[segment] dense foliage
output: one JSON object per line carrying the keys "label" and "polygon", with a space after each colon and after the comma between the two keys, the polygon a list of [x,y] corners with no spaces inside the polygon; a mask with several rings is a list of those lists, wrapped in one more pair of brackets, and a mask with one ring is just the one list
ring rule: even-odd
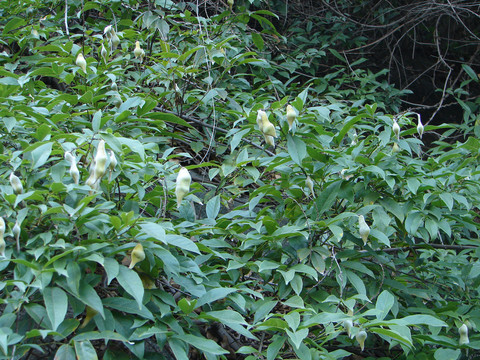
{"label": "dense foliage", "polygon": [[[294,23],[280,34],[281,18],[261,4],[209,3],[202,4],[161,1],[45,1],[0,2],[0,20],[2,24],[0,93],[1,111],[0,215],[5,223],[5,249],[0,261],[0,358],[111,359],[344,359],[354,356],[375,359],[457,359],[474,354],[480,348],[479,275],[479,141],[474,135],[474,103],[464,104],[471,111],[461,124],[425,125],[422,131],[433,140],[427,148],[416,126],[421,115],[402,109],[401,99],[406,93],[387,83],[384,71],[370,71],[363,57],[352,63],[332,46],[343,33],[343,41],[360,46],[367,41],[338,25],[319,37],[312,37],[312,23]],[[184,166],[192,178],[186,197],[179,196],[177,177]],[[479,80],[471,66],[464,64],[464,87]],[[287,105],[293,106],[295,120],[290,130],[286,113]],[[263,109],[274,130],[260,121]],[[336,64],[325,69],[325,59],[334,57]]]}

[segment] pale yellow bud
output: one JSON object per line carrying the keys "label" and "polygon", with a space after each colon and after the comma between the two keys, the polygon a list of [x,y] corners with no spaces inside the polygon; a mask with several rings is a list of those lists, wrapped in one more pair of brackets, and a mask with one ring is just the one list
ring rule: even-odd
{"label": "pale yellow bud", "polygon": [[106,167],[107,157],[105,149],[105,141],[101,139],[97,147],[97,152],[95,158],[95,166],[94,170],[95,182],[98,182],[105,175],[106,171]]}
{"label": "pale yellow bud", "polygon": [[358,332],[356,336],[356,339],[360,346],[362,351],[364,350],[364,344],[367,337],[367,333],[363,330],[362,330]]}
{"label": "pale yellow bud", "polygon": [[9,178],[10,182],[11,185],[15,193],[15,194],[19,194],[23,193],[23,187],[21,182],[19,178],[12,172]]}
{"label": "pale yellow bud", "polygon": [[120,40],[118,36],[114,30],[112,28],[111,33],[111,40],[110,38],[111,49],[112,51],[116,49],[120,43]]}
{"label": "pale yellow bud", "polygon": [[310,191],[310,195],[311,193],[312,197],[315,197],[314,189],[314,185],[312,180],[309,175],[308,177],[307,175],[306,182],[305,180],[306,185],[309,189]]}
{"label": "pale yellow bud", "polygon": [[85,74],[87,71],[87,64],[85,59],[82,53],[80,52],[79,52],[76,59],[76,65],[82,69]]}
{"label": "pale yellow bud", "polygon": [[233,6],[234,4],[234,0],[227,0],[227,3],[229,6],[230,11],[232,11]]}
{"label": "pale yellow bud", "polygon": [[21,230],[20,225],[17,220],[12,230],[14,237],[16,241],[17,251],[20,252],[20,241],[19,241]]}
{"label": "pale yellow bud", "polygon": [[269,136],[276,137],[276,131],[274,125],[269,121],[267,116],[265,112],[263,112],[262,116],[261,114],[262,127],[261,131],[265,134],[264,135]]}
{"label": "pale yellow bud", "polygon": [[392,151],[395,153],[400,152],[401,150],[398,144],[395,142],[392,147]]}
{"label": "pale yellow bud", "polygon": [[98,311],[94,309],[87,305],[86,308],[86,315],[82,323],[79,328],[81,329],[87,326],[88,324],[95,315],[98,314]]}
{"label": "pale yellow bud", "polygon": [[65,160],[71,163],[73,160],[74,162],[74,158],[71,152],[65,152],[64,156]]}
{"label": "pale yellow bud", "polygon": [[111,180],[112,174],[117,164],[117,160],[113,151],[110,151],[110,155],[109,170],[110,171],[109,176],[109,183]]}
{"label": "pale yellow bud", "polygon": [[265,140],[266,144],[271,145],[269,146],[275,147],[275,141],[273,136],[268,135],[264,135]]}
{"label": "pale yellow bud", "polygon": [[400,127],[396,120],[394,118],[393,121],[392,129],[397,138],[397,140],[399,139],[400,131]]}
{"label": "pale yellow bud", "polygon": [[191,177],[188,171],[185,167],[182,167],[179,172],[176,181],[176,189],[177,207],[179,208],[181,204],[181,202],[187,193],[190,191]]}
{"label": "pale yellow bud", "polygon": [[134,248],[131,253],[131,261],[129,267],[131,269],[139,262],[143,261],[145,258],[145,253],[142,245],[139,242]]}
{"label": "pale yellow bud", "polygon": [[460,336],[459,343],[461,345],[467,344],[469,343],[468,332],[468,328],[466,324],[463,324],[458,330]]}
{"label": "pale yellow bud", "polygon": [[145,54],[144,50],[140,47],[140,45],[139,41],[136,41],[134,52],[135,58],[140,58],[141,61],[145,55]]}
{"label": "pale yellow bud", "polygon": [[346,331],[348,336],[351,337],[351,330],[353,326],[353,324],[352,320],[348,319],[343,322],[343,325]]}
{"label": "pale yellow bud", "polygon": [[80,178],[80,174],[77,166],[75,161],[72,161],[71,164],[69,172],[70,175],[74,181],[74,183],[78,185],[79,183]]}
{"label": "pale yellow bud", "polygon": [[359,228],[359,233],[365,245],[367,244],[368,237],[370,233],[370,228],[365,221],[363,214],[358,216]]}
{"label": "pale yellow bud", "polygon": [[111,35],[112,29],[113,31],[112,25],[109,25],[105,27],[104,30],[104,35],[108,37],[112,36]]}
{"label": "pale yellow bud", "polygon": [[258,110],[257,113],[257,119],[256,117],[257,124],[259,128],[259,129],[263,134],[263,126],[262,117],[265,116],[265,117],[267,116],[264,110]]}
{"label": "pale yellow bud", "polygon": [[107,60],[107,51],[103,43],[102,42],[100,54],[104,61],[105,63]]}
{"label": "pale yellow bud", "polygon": [[287,105],[286,112],[287,119],[289,126],[289,130],[291,130],[295,121],[297,114],[295,110],[291,105]]}
{"label": "pale yellow bud", "polygon": [[109,151],[110,157],[109,169],[112,171],[113,171],[117,164],[118,163],[114,152],[113,151]]}
{"label": "pale yellow bud", "polygon": [[416,114],[418,115],[418,120],[417,131],[421,140],[422,137],[424,132],[424,127],[421,121],[420,114]]}
{"label": "pale yellow bud", "polygon": [[0,255],[4,257],[5,257],[5,252],[6,244],[4,239],[5,227],[5,223],[2,217],[0,217]]}

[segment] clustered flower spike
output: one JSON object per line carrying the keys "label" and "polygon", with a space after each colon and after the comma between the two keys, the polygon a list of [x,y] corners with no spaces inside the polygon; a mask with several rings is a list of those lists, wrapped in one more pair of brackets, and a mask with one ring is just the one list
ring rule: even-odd
{"label": "clustered flower spike", "polygon": [[358,216],[359,228],[359,233],[365,245],[367,244],[369,233],[370,235],[370,228],[365,221],[363,214]]}
{"label": "clustered flower spike", "polygon": [[139,262],[143,261],[145,258],[145,253],[142,245],[139,242],[134,248],[131,253],[131,261],[129,267],[131,269]]}
{"label": "clustered flower spike", "polygon": [[275,127],[268,119],[266,112],[262,110],[258,110],[257,115],[257,123],[259,127],[260,130],[264,136],[265,140],[266,143],[272,146],[276,146],[274,144],[274,139],[276,136],[276,132]]}
{"label": "clustered flower spike", "polygon": [[17,251],[20,252],[20,236],[21,230],[20,225],[18,221],[19,220],[17,220],[12,230],[14,236],[16,241]]}
{"label": "clustered flower spike", "polygon": [[176,180],[176,190],[175,190],[177,201],[177,208],[179,208],[183,199],[187,194],[190,190],[191,179],[191,175],[185,167],[181,167]]}

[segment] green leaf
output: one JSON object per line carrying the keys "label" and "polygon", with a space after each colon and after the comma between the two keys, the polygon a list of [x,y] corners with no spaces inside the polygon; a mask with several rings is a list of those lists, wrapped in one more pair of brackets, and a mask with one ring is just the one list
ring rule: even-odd
{"label": "green leaf", "polygon": [[84,281],[81,281],[80,284],[78,293],[77,297],[87,305],[88,305],[95,310],[104,318],[105,318],[102,301],[94,289],[88,284]]}
{"label": "green leaf", "polygon": [[346,274],[348,279],[360,295],[366,295],[366,290],[365,286],[363,282],[359,276],[352,272],[347,270],[348,271],[345,271]]}
{"label": "green leaf", "polygon": [[184,297],[178,301],[178,305],[182,311],[184,313],[188,315],[189,314],[195,309],[197,301],[197,299],[190,300],[190,301],[185,297]]}
{"label": "green leaf", "polygon": [[153,321],[154,317],[152,313],[144,306],[139,310],[137,302],[134,300],[123,298],[115,297],[107,298],[103,299],[103,304],[107,307],[120,311],[139,316]]}
{"label": "green leaf", "polygon": [[264,41],[261,35],[261,34],[254,32],[252,34],[252,39],[256,47],[261,51],[263,50],[264,46]]}
{"label": "green leaf", "polygon": [[107,285],[109,285],[113,279],[117,277],[119,270],[120,267],[118,263],[115,259],[111,258],[106,258],[104,259],[104,263],[103,265],[107,274],[108,282],[107,280]]}
{"label": "green leaf", "polygon": [[76,357],[74,349],[71,345],[67,344],[63,344],[63,345],[59,347],[56,353],[55,352],[54,360],[76,360]]}
{"label": "green leaf", "polygon": [[144,293],[144,288],[141,280],[137,273],[133,270],[129,269],[124,266],[119,266],[119,272],[117,276],[117,280],[127,293],[129,293],[136,301],[140,310],[142,309],[142,305]]}
{"label": "green leaf", "polygon": [[32,169],[36,169],[40,167],[45,164],[49,157],[52,151],[52,143],[48,142],[37,147],[31,151],[32,163]]}
{"label": "green leaf", "polygon": [[55,287],[48,287],[43,290],[43,294],[45,305],[48,317],[52,325],[52,330],[56,331],[61,322],[65,319],[65,316],[67,312],[68,304],[68,298],[65,292],[61,288]]}
{"label": "green leaf", "polygon": [[292,159],[296,164],[301,165],[304,158],[306,157],[307,153],[306,146],[304,142],[299,138],[288,133],[287,138],[287,144],[288,152]]}
{"label": "green leaf", "polygon": [[297,350],[298,348],[299,350],[300,345],[304,339],[308,336],[309,331],[308,328],[304,328],[294,332],[291,331],[287,329],[286,328],[286,332],[289,338]]}
{"label": "green leaf", "polygon": [[98,331],[91,331],[82,333],[73,337],[73,340],[78,342],[81,341],[105,340],[114,340],[132,344],[123,336],[113,331],[107,330],[105,330],[100,332]]}
{"label": "green leaf", "polygon": [[440,348],[442,349],[437,349],[434,354],[434,356],[435,360],[456,360],[460,357],[461,353],[461,350],[457,349],[457,350],[450,349],[446,349]]}
{"label": "green leaf", "polygon": [[450,211],[452,211],[454,203],[453,197],[452,194],[448,193],[441,193],[439,196],[443,201]]}
{"label": "green leaf", "polygon": [[280,350],[283,346],[286,340],[287,339],[283,336],[274,335],[273,340],[269,345],[267,349],[267,360],[275,360]]}
{"label": "green leaf", "polygon": [[461,64],[462,68],[468,75],[471,79],[478,82],[479,79],[475,71],[468,65],[464,63]]}
{"label": "green leaf", "polygon": [[377,319],[382,320],[384,319],[392,307],[393,307],[395,299],[393,295],[387,290],[384,290],[378,297],[376,303],[375,308],[379,311],[377,315]]}
{"label": "green leaf", "polygon": [[399,319],[395,320],[400,324],[407,325],[425,325],[442,327],[446,327],[448,325],[443,321],[430,315],[412,315]]}
{"label": "green leaf", "polygon": [[199,298],[197,303],[197,307],[225,298],[230,294],[237,291],[237,289],[231,288],[217,288],[210,290]]}
{"label": "green leaf", "polygon": [[217,195],[208,201],[206,205],[206,209],[207,217],[211,219],[215,219],[219,213],[220,209],[220,195]]}
{"label": "green leaf", "polygon": [[383,328],[371,327],[367,330],[370,332],[388,336],[410,347],[412,349],[413,345],[410,339],[406,338],[403,336],[394,331],[387,329]]}
{"label": "green leaf", "polygon": [[98,358],[97,354],[92,344],[88,341],[73,341],[77,360],[97,360]]}
{"label": "green leaf", "polygon": [[174,354],[176,360],[189,360],[187,349],[185,349],[184,342],[179,339],[173,338],[169,338],[168,343],[171,349]]}
{"label": "green leaf", "polygon": [[203,352],[209,353],[215,355],[224,355],[230,352],[220,347],[217,343],[212,340],[202,337],[190,334],[185,334],[181,336],[174,336],[173,339],[183,341],[189,344],[195,348]]}

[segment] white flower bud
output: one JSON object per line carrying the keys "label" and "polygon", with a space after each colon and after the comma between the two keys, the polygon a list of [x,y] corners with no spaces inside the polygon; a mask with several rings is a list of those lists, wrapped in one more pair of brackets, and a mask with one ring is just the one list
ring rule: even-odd
{"label": "white flower bud", "polygon": [[4,257],[5,257],[5,252],[6,244],[4,239],[5,227],[5,223],[2,217],[0,217],[0,255]]}
{"label": "white flower bud", "polygon": [[393,121],[392,129],[397,138],[397,140],[399,139],[400,131],[400,127],[396,120],[394,118]]}
{"label": "white flower bud", "polygon": [[97,152],[95,158],[95,166],[94,170],[95,182],[99,181],[105,174],[106,172],[106,167],[107,157],[105,149],[105,141],[101,139],[97,147]]}
{"label": "white flower bud", "polygon": [[110,158],[109,167],[108,167],[110,172],[109,175],[109,183],[111,180],[112,174],[118,162],[113,151],[110,151],[109,154],[110,154]]}
{"label": "white flower bud", "polygon": [[10,182],[11,185],[15,193],[15,194],[19,194],[23,193],[23,187],[21,182],[19,178],[12,172],[9,178]]}
{"label": "white flower bud", "polygon": [[20,252],[20,236],[21,230],[20,225],[18,221],[19,220],[17,220],[12,230],[14,236],[16,241],[17,251]]}
{"label": "white flower bud", "polygon": [[351,330],[353,326],[353,321],[349,319],[343,322],[343,325],[346,331],[348,336],[351,337]]}
{"label": "white flower bud", "polygon": [[360,346],[362,351],[364,350],[364,344],[367,337],[367,333],[363,330],[362,330],[358,332],[356,336],[356,339]]}
{"label": "white flower bud", "polygon": [[85,74],[87,71],[87,64],[85,59],[82,53],[80,52],[79,52],[76,59],[76,65],[80,67],[83,71]]}
{"label": "white flower bud", "polygon": [[418,132],[420,138],[421,140],[424,132],[424,127],[421,121],[421,119],[420,114],[417,114],[418,118],[417,132]]}
{"label": "white flower bud", "polygon": [[110,37],[113,29],[112,26],[113,25],[109,25],[105,27],[104,30],[104,36]]}
{"label": "white flower bud", "polygon": [[134,248],[131,253],[131,261],[129,267],[131,269],[139,262],[143,261],[145,258],[145,253],[142,245],[139,242]]}
{"label": "white flower bud", "polygon": [[179,208],[182,200],[189,191],[190,191],[191,177],[188,171],[185,167],[181,167],[176,180],[176,189],[177,207]]}
{"label": "white flower bud", "polygon": [[103,43],[102,42],[100,54],[106,64],[107,61],[107,51]]}
{"label": "white flower bud", "polygon": [[75,161],[75,159],[72,154],[71,152],[65,152],[64,156],[65,160],[71,163],[74,161]]}
{"label": "white flower bud", "polygon": [[118,36],[114,30],[112,28],[111,33],[111,40],[110,38],[111,49],[112,51],[116,49],[120,43],[120,40]]}
{"label": "white flower bud", "polygon": [[392,152],[397,153],[401,151],[400,147],[399,147],[398,143],[394,142],[393,146],[392,147]]}
{"label": "white flower bud", "polygon": [[309,177],[311,176],[307,176],[306,180],[305,181],[306,185],[309,189],[310,191],[310,195],[311,193],[312,197],[315,197],[314,188],[314,184],[311,178]]}
{"label": "white flower bud", "polygon": [[264,137],[266,144],[271,145],[269,146],[275,147],[275,141],[273,136],[268,135],[264,135]]}
{"label": "white flower bud", "polygon": [[463,324],[458,330],[460,336],[459,343],[461,345],[467,344],[469,343],[468,332],[468,328],[466,324]]}
{"label": "white flower bud", "polygon": [[70,175],[74,181],[74,183],[78,185],[79,183],[80,178],[80,174],[77,166],[75,161],[72,161],[71,164],[69,172]]}
{"label": "white flower bud", "polygon": [[289,130],[291,130],[295,121],[297,114],[295,110],[291,105],[287,105],[286,112],[287,119],[289,126]]}
{"label": "white flower bud", "polygon": [[136,41],[134,52],[135,58],[140,58],[141,62],[142,61],[144,56],[145,56],[145,52],[140,46],[140,45],[139,41]]}
{"label": "white flower bud", "polygon": [[370,228],[365,221],[363,214],[358,216],[359,228],[359,233],[365,245],[367,244],[368,237],[370,233]]}

